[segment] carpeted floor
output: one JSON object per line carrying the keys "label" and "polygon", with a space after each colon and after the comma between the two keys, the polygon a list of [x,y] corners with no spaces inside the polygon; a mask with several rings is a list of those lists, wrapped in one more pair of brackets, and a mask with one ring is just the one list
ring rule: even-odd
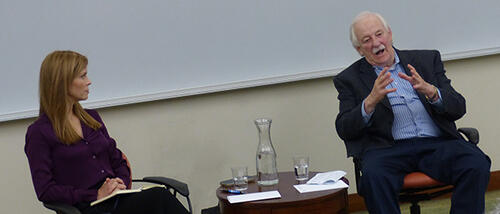
{"label": "carpeted floor", "polygon": [[[425,201],[420,203],[421,209],[421,214],[448,214],[449,212],[451,202],[449,198],[447,199],[441,199],[437,200]],[[496,190],[498,191],[493,191],[487,192],[486,197],[485,214],[500,214],[500,190]],[[409,208],[410,204],[402,204],[401,207],[401,214],[410,214]],[[355,214],[367,214],[367,211],[363,211],[359,212],[352,213]]]}

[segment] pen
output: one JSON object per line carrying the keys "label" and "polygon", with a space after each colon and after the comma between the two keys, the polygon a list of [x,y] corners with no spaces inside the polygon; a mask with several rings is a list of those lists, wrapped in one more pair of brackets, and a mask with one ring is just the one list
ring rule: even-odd
{"label": "pen", "polygon": [[238,190],[228,189],[224,189],[223,191],[233,194],[243,194],[243,192]]}

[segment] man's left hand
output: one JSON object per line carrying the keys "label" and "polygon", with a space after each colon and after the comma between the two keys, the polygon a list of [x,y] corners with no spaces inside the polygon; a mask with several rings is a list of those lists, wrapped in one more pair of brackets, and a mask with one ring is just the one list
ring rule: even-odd
{"label": "man's left hand", "polygon": [[407,65],[410,71],[411,75],[411,76],[406,75],[405,73],[401,72],[398,73],[399,77],[406,80],[410,82],[410,83],[416,91],[420,93],[425,95],[427,97],[431,97],[435,96],[436,90],[434,86],[428,83],[418,74],[416,70],[412,65],[409,64]]}

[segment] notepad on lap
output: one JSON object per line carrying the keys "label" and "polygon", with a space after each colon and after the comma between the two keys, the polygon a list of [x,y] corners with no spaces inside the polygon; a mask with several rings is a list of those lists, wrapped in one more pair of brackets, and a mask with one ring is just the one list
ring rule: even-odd
{"label": "notepad on lap", "polygon": [[159,187],[166,188],[165,185],[155,184],[156,185],[151,185],[142,187],[137,189],[131,189],[119,190],[115,191],[109,195],[100,199],[94,201],[89,205],[93,206],[102,202],[117,195],[133,193],[137,192],[141,192],[141,191],[156,187]]}
{"label": "notepad on lap", "polygon": [[277,191],[266,191],[266,192],[246,193],[248,194],[234,195],[228,196],[227,198],[230,203],[237,203],[251,201],[255,201],[260,200],[277,198],[281,198],[281,196],[279,192]]}

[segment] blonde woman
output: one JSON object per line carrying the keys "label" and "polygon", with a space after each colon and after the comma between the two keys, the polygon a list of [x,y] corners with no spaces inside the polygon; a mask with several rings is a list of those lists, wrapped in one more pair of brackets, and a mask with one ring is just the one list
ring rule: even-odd
{"label": "blonde woman", "polygon": [[116,190],[125,189],[130,183],[130,172],[120,150],[116,146],[115,140],[110,137],[102,120],[95,110],[83,109],[79,102],[88,98],[90,81],[87,75],[87,67],[88,61],[86,57],[74,51],[54,51],[45,58],[41,66],[39,84],[40,107],[39,118],[27,129],[25,150],[29,163],[33,182],[38,199],[43,202],[59,202],[74,205],[84,213],[188,213],[185,209],[170,192],[162,188],[155,188],[137,193],[123,195],[116,197],[94,206],[89,206],[90,202],[104,197]]}

